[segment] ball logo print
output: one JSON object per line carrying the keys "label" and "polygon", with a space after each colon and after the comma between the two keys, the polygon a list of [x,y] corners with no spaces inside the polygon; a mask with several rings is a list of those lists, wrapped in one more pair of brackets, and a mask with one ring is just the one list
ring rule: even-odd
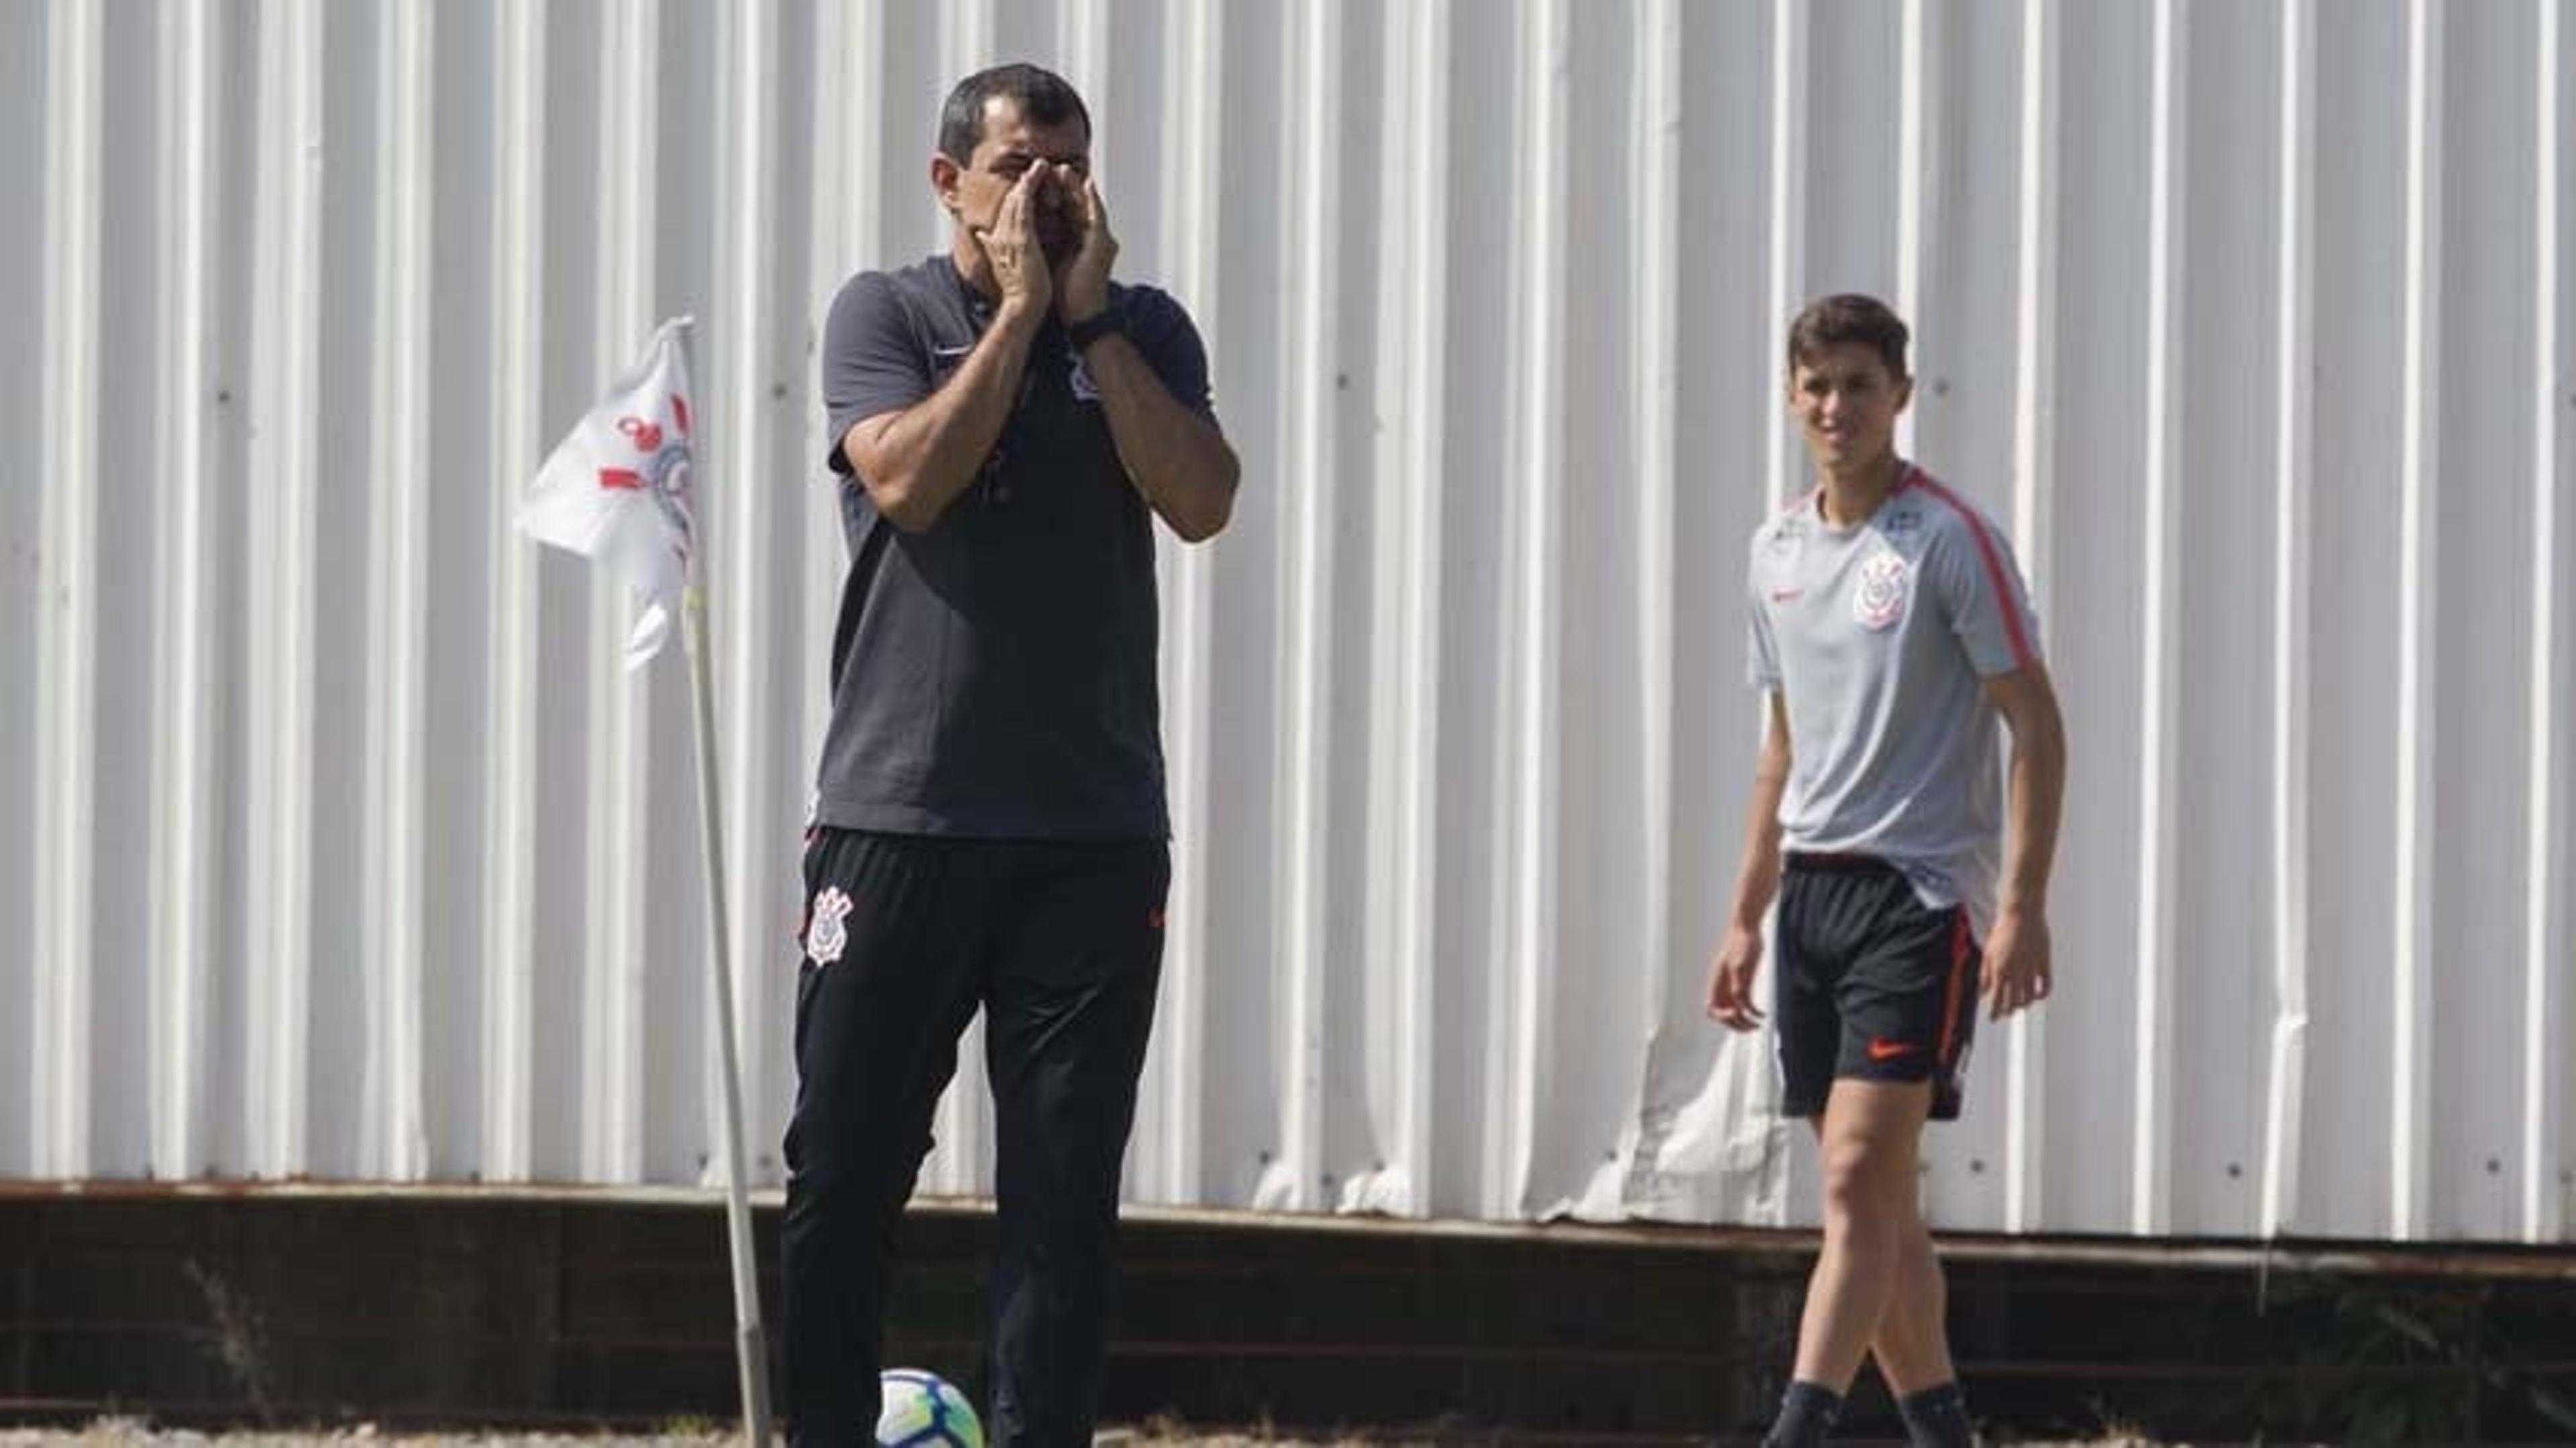
{"label": "ball logo print", "polygon": [[881,1373],[881,1408],[874,1439],[885,1448],[983,1448],[984,1437],[978,1417],[962,1393],[937,1375],[921,1369],[895,1368]]}
{"label": "ball logo print", "polygon": [[1882,551],[1863,563],[1853,606],[1855,620],[1863,626],[1875,630],[1887,628],[1896,622],[1904,610],[1908,566],[1901,556],[1892,551]]}
{"label": "ball logo print", "polygon": [[645,355],[613,383],[548,456],[515,516],[518,529],[538,541],[591,559],[607,568],[644,605],[628,637],[627,666],[636,669],[658,654],[691,581],[694,543],[691,420],[686,352],[690,321],[683,316],[662,323]]}
{"label": "ball logo print", "polygon": [[667,398],[680,439],[669,439],[661,424],[635,415],[622,416],[614,425],[639,455],[635,468],[604,466],[598,470],[600,488],[637,491],[650,498],[673,529],[684,539],[693,537],[693,520],[690,513],[690,475],[692,458],[686,439],[689,429],[686,399],[675,393]]}
{"label": "ball logo print", "polygon": [[658,425],[637,417],[629,416],[620,419],[617,425],[619,431],[633,442],[638,451],[650,454],[658,451],[662,434]]}
{"label": "ball logo print", "polygon": [[829,965],[841,958],[847,943],[846,918],[853,908],[853,901],[839,886],[828,887],[814,898],[806,940],[806,949],[809,959],[818,966]]}

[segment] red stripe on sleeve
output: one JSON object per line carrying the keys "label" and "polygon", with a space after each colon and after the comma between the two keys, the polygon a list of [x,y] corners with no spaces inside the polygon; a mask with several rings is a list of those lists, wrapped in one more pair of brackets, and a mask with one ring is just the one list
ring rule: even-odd
{"label": "red stripe on sleeve", "polygon": [[1928,492],[1948,506],[1964,521],[1977,547],[1989,583],[2005,621],[2009,643],[2017,667],[2031,667],[2036,657],[2024,625],[2022,611],[2015,600],[1999,551],[1978,513],[1937,480],[1917,469],[1912,472],[1908,481],[1919,481]]}

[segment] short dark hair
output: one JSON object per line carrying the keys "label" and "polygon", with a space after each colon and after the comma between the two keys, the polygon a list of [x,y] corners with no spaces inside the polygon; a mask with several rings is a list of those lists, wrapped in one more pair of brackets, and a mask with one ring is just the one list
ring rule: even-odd
{"label": "short dark hair", "polygon": [[985,134],[988,102],[997,96],[1011,99],[1025,119],[1038,126],[1056,126],[1070,119],[1080,119],[1087,139],[1092,129],[1087,107],[1072,86],[1058,75],[1032,64],[1014,63],[984,69],[965,78],[952,89],[942,109],[938,142],[940,153],[965,166]]}
{"label": "short dark hair", "polygon": [[1909,376],[1906,356],[1911,334],[1905,322],[1882,301],[1864,294],[1846,293],[1824,297],[1809,304],[1790,325],[1787,342],[1787,364],[1792,371],[1829,347],[1855,343],[1871,348],[1883,359],[1893,377],[1902,380]]}

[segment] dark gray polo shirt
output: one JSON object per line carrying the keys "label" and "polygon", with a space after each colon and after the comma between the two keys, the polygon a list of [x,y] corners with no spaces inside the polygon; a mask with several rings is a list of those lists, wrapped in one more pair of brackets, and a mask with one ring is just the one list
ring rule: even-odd
{"label": "dark gray polo shirt", "polygon": [[[852,424],[923,401],[961,367],[994,313],[942,254],[900,271],[859,273],[844,286],[830,309],[820,360],[830,466],[842,479],[840,499],[850,560],[831,653],[832,711],[817,782],[815,821],[828,827],[1019,840],[1159,838],[1168,834],[1157,683],[1158,631],[1152,517],[1117,457],[1104,411],[1058,325],[1051,320],[1032,343],[1017,404],[982,472],[927,531],[907,535],[881,519],[840,446]],[[1178,400],[1213,420],[1204,347],[1184,310],[1160,290],[1112,286],[1113,301],[1127,309],[1130,338]]]}

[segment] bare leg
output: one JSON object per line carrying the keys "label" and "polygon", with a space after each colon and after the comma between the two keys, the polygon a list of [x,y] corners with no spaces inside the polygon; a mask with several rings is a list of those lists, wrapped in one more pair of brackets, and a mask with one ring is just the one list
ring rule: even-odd
{"label": "bare leg", "polygon": [[1955,1374],[1946,1339],[1946,1285],[1930,1234],[1917,1206],[1899,1228],[1899,1263],[1890,1300],[1869,1347],[1892,1391],[1898,1398],[1953,1381]]}
{"label": "bare leg", "polygon": [[[1898,1229],[1898,1256],[1889,1301],[1868,1343],[1869,1356],[1875,1359],[1892,1393],[1899,1397],[1952,1381],[1956,1377],[1946,1338],[1946,1284],[1928,1228],[1921,1215],[1919,1189],[1902,1194],[1904,1213]],[[1820,1116],[1807,1118],[1821,1144],[1825,1120]]]}
{"label": "bare leg", "polygon": [[[1906,1269],[1919,1244],[1923,1265],[1938,1279],[1916,1202],[1919,1137],[1931,1104],[1929,1082],[1897,1083],[1841,1079],[1833,1084],[1820,1130],[1824,1199],[1824,1248],[1811,1279],[1801,1325],[1794,1378],[1845,1394],[1900,1290],[1920,1296],[1921,1286]],[[1890,1375],[1918,1369],[1910,1329]],[[1908,1305],[1909,1324],[1920,1319],[1922,1306]]]}

